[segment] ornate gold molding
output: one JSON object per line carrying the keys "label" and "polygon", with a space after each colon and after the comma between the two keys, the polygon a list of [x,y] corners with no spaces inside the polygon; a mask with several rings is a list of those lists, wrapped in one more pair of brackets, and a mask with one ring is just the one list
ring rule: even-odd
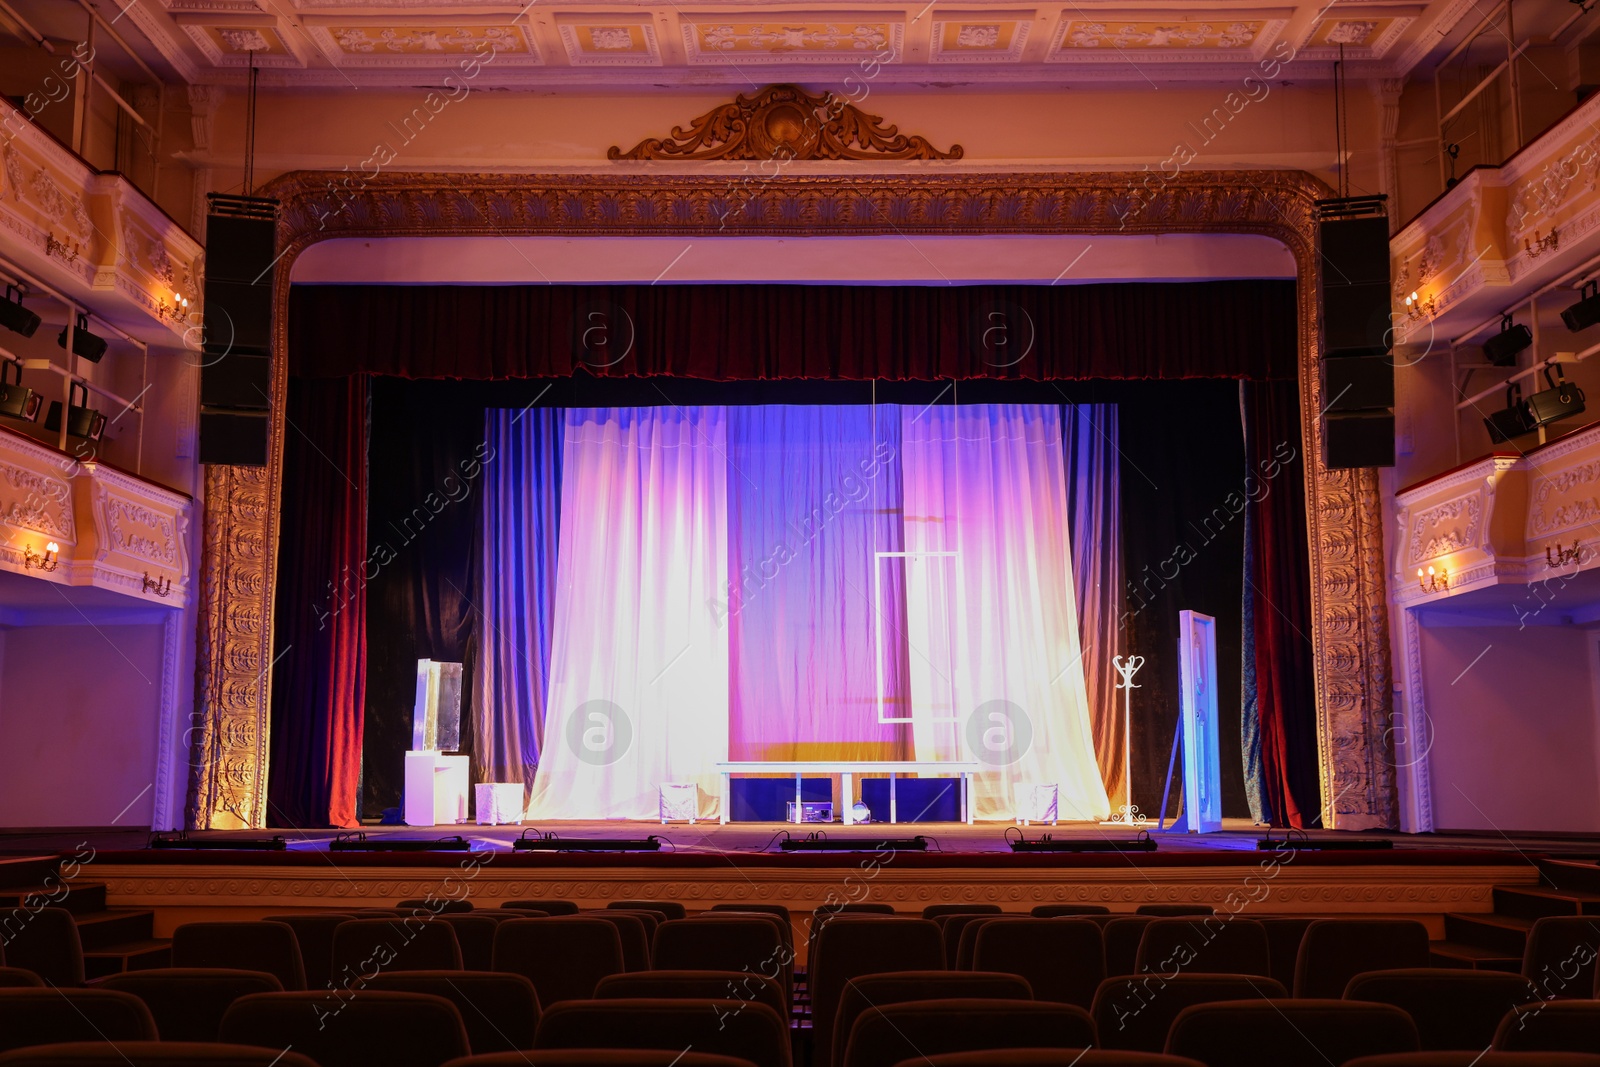
{"label": "ornate gold molding", "polygon": [[820,160],[914,160],[961,159],[964,150],[958,145],[943,153],[921,136],[899,134],[897,126],[882,126],[882,118],[865,112],[834,93],[812,94],[792,84],[771,85],[750,97],[740,93],[732,103],[721,105],[693,120],[688,131],[675,126],[669,139],[647,138],[625,153],[616,145],[607,150],[610,160],[772,160],[795,161]]}
{"label": "ornate gold molding", "polygon": [[[1274,237],[1292,250],[1298,265],[1301,444],[1306,458],[1319,749],[1325,824],[1349,830],[1396,824],[1393,758],[1387,743],[1391,694],[1382,527],[1376,471],[1326,470],[1321,461],[1316,289],[1314,201],[1329,191],[1304,172],[1254,171],[1185,173],[1149,195],[1136,173],[990,173],[829,176],[780,175],[757,183],[704,174],[619,176],[386,174],[356,187],[339,171],[283,175],[262,192],[282,202],[275,335],[280,354],[287,346],[287,295],[293,260],[306,246],[330,238],[447,235],[664,235],[694,238],[745,234],[802,235],[1249,233]],[[274,521],[280,495],[287,360],[278,359],[275,370],[271,463],[263,473],[213,468],[208,476],[204,617],[199,661],[202,737],[225,743],[223,765],[201,772],[192,822],[201,826],[238,818],[259,826],[264,805]]]}

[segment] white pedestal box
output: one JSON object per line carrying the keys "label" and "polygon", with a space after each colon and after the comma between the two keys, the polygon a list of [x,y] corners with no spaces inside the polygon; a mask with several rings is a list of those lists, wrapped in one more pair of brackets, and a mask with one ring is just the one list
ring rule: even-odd
{"label": "white pedestal box", "polygon": [[1055,825],[1058,820],[1059,789],[1057,784],[1021,784],[1016,787],[1016,821],[1023,825],[1029,825],[1032,821],[1045,822]]}
{"label": "white pedestal box", "polygon": [[523,807],[524,786],[519,783],[478,783],[474,788],[475,794],[476,824],[481,825],[498,825],[521,822],[524,814]]}
{"label": "white pedestal box", "polygon": [[670,821],[686,821],[693,824],[698,816],[698,786],[694,783],[661,783],[659,787],[659,807],[661,823],[665,824]]}
{"label": "white pedestal box", "polygon": [[444,755],[435,751],[407,751],[405,763],[404,816],[407,826],[453,825],[467,820],[468,812],[469,756]]}

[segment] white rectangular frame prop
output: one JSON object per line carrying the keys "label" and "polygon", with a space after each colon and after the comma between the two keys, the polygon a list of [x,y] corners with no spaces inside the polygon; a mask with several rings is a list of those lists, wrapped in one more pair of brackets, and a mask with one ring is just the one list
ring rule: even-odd
{"label": "white rectangular frame prop", "polygon": [[1183,830],[1207,833],[1221,830],[1220,762],[1215,681],[1217,677],[1215,618],[1185,609],[1180,612],[1179,646],[1181,709],[1184,756],[1184,803]]}
{"label": "white rectangular frame prop", "polygon": [[[898,716],[885,714],[886,693],[883,666],[884,649],[882,593],[882,566],[885,559],[902,559],[908,562],[925,558],[956,558],[959,553],[952,551],[875,551],[873,567],[874,659],[876,686],[876,711],[878,724],[910,723],[928,724],[960,722],[959,717],[953,713],[947,716]],[[909,581],[909,569],[905,577]]]}

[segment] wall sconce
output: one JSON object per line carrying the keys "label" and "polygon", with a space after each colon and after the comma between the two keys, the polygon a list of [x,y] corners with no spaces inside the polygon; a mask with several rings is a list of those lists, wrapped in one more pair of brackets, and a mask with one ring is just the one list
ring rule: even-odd
{"label": "wall sconce", "polygon": [[24,563],[25,569],[39,569],[43,571],[52,571],[57,568],[59,547],[56,542],[51,541],[46,544],[45,551],[42,555],[30,547],[24,548]]}
{"label": "wall sconce", "polygon": [[1419,568],[1417,574],[1419,586],[1424,593],[1444,592],[1449,590],[1448,571],[1442,568],[1436,570],[1432,565],[1426,569],[1426,576],[1423,569]]}
{"label": "wall sconce", "polygon": [[1556,569],[1569,564],[1582,564],[1582,547],[1580,542],[1575,540],[1570,548],[1564,548],[1558,542],[1553,548],[1548,544],[1546,550],[1547,568]]}
{"label": "wall sconce", "polygon": [[156,310],[159,318],[183,319],[187,316],[190,301],[179,292],[174,289],[170,304],[164,296],[158,303]]}
{"label": "wall sconce", "polygon": [[146,571],[142,582],[142,591],[152,593],[157,596],[165,598],[169,595],[171,588],[171,578],[152,579]]}
{"label": "wall sconce", "polygon": [[1413,291],[1404,301],[1408,316],[1414,320],[1434,317],[1436,310],[1436,304],[1434,298],[1421,299],[1417,292]]}
{"label": "wall sconce", "polygon": [[1558,249],[1559,239],[1558,230],[1553,227],[1547,235],[1540,236],[1536,230],[1531,243],[1528,238],[1524,238],[1524,248],[1529,258],[1537,258],[1545,253],[1554,252]]}
{"label": "wall sconce", "polygon": [[63,241],[56,239],[53,233],[45,236],[45,249],[47,257],[59,257],[65,264],[74,264],[82,249],[76,242],[71,240]]}

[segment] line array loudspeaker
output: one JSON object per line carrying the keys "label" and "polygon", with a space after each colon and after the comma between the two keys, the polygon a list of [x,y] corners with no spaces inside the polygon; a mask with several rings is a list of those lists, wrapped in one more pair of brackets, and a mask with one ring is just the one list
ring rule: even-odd
{"label": "line array loudspeaker", "polygon": [[262,467],[267,463],[272,371],[272,304],[276,278],[276,226],[278,201],[265,198],[210,194],[206,234],[206,274],[204,288],[200,437],[200,462]]}
{"label": "line array loudspeaker", "polygon": [[1331,469],[1394,465],[1394,365],[1391,353],[1392,334],[1388,224],[1384,196],[1328,199],[1317,203],[1319,270],[1320,365],[1323,409],[1320,414],[1323,461]]}

